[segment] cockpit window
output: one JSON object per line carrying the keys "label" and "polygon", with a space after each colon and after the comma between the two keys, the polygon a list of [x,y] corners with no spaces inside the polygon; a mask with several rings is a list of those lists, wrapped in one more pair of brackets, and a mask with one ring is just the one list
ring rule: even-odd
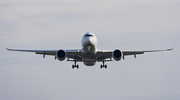
{"label": "cockpit window", "polygon": [[88,34],[84,36],[87,37],[91,37],[92,36],[93,38],[93,35]]}

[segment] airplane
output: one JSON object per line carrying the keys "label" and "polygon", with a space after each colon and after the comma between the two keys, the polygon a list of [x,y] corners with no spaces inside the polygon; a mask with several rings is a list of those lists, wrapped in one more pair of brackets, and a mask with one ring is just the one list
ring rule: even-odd
{"label": "airplane", "polygon": [[58,50],[28,50],[10,49],[5,47],[7,50],[12,51],[30,52],[35,52],[35,54],[39,54],[43,55],[43,58],[45,58],[45,55],[50,55],[55,56],[55,61],[56,59],[56,58],[60,61],[62,61],[66,59],[67,57],[67,61],[72,61],[75,63],[72,66],[73,70],[75,68],[79,68],[79,65],[77,65],[77,62],[82,62],[87,66],[93,66],[97,63],[95,62],[102,62],[102,65],[100,65],[100,68],[107,68],[107,65],[105,65],[105,62],[109,61],[113,61],[113,59],[116,61],[118,61],[125,58],[125,56],[132,55],[136,58],[136,55],[139,54],[143,54],[146,52],[153,52],[168,51],[173,50],[174,47],[170,49],[160,50],[155,50],[137,51],[122,51],[118,49],[112,50],[101,50],[97,49],[97,40],[96,36],[92,33],[89,32],[83,35],[81,42],[82,46],[82,49],[70,50],[66,50],[62,49]]}

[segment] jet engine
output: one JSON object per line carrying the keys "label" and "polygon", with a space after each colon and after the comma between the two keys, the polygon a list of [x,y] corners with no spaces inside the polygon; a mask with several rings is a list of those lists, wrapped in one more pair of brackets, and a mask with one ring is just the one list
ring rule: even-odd
{"label": "jet engine", "polygon": [[61,61],[63,61],[66,57],[66,52],[63,50],[59,50],[56,54],[56,58]]}
{"label": "jet engine", "polygon": [[123,58],[123,53],[119,50],[117,49],[113,51],[112,55],[114,60],[118,61],[121,60],[122,56]]}

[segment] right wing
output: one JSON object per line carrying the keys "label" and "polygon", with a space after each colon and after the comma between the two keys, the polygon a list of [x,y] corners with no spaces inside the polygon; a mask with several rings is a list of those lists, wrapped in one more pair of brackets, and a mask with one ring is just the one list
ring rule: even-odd
{"label": "right wing", "polygon": [[36,52],[34,53],[39,54],[52,55],[56,55],[56,52],[58,52],[58,50],[23,50],[17,49],[13,49],[5,48],[10,51],[14,51],[27,52]]}
{"label": "right wing", "polygon": [[[34,52],[36,54],[42,54],[43,56],[44,58],[45,56],[46,55],[51,55],[56,57],[56,53],[60,50],[26,50],[14,49],[10,49],[5,47],[7,50],[12,51],[28,52]],[[81,58],[82,54],[82,50],[81,49],[78,49],[74,50],[63,50],[65,51],[67,55],[68,61],[72,61],[74,60],[69,60],[69,58],[73,59],[77,59],[78,61],[82,61],[82,56]]]}

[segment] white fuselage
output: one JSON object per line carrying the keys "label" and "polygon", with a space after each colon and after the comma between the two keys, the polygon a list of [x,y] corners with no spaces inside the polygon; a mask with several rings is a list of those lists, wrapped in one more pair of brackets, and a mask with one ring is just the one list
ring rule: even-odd
{"label": "white fuselage", "polygon": [[87,33],[83,36],[82,41],[82,50],[83,52],[82,59],[85,65],[90,66],[96,65],[95,64],[97,59],[96,58],[97,44],[97,40],[96,36],[92,33]]}

